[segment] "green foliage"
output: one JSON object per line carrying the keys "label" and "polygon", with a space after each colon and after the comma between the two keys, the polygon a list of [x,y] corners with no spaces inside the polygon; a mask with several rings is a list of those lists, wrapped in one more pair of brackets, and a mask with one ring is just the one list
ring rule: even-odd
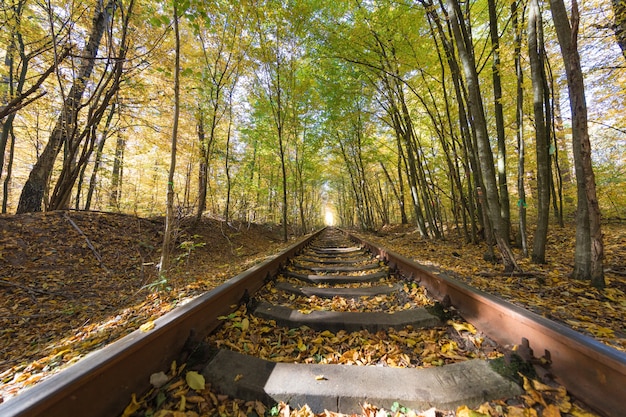
{"label": "green foliage", "polygon": [[177,262],[181,262],[184,260],[188,262],[191,255],[193,251],[194,251],[198,248],[204,247],[207,244],[204,242],[199,242],[195,241],[202,236],[196,234],[192,236],[190,240],[183,241],[179,244],[179,248],[186,252],[177,256],[176,259]]}
{"label": "green foliage", "polygon": [[160,292],[167,291],[165,292],[171,291],[171,287],[168,279],[164,274],[160,274],[158,278],[152,282],[141,287],[140,290],[147,289],[153,292]]}
{"label": "green foliage", "polygon": [[397,401],[393,403],[391,407],[391,411],[394,413],[398,413],[407,414],[410,410],[410,409],[402,405],[398,402]]}
{"label": "green foliage", "polygon": [[[179,140],[181,166],[174,179],[175,190],[186,190],[182,206],[197,207],[200,162],[197,117],[201,111],[205,124],[209,197],[205,215],[223,215],[228,187],[230,218],[280,223],[282,189],[277,121],[284,141],[288,220],[293,226],[306,216],[311,224],[321,223],[322,206],[336,207],[340,219],[350,222],[363,197],[355,194],[354,185],[363,182],[378,227],[382,224],[382,210],[388,210],[391,223],[399,219],[399,203],[393,191],[399,191],[398,166],[403,177],[404,205],[408,210],[410,202],[406,163],[399,155],[396,140],[403,132],[397,132],[388,108],[402,96],[416,139],[415,151],[425,175],[419,188],[420,198],[437,205],[448,223],[463,210],[458,203],[469,199],[472,166],[466,162],[459,124],[460,113],[442,40],[431,32],[432,10],[444,17],[438,3],[426,9],[421,3],[375,2],[280,1],[274,0],[231,2],[227,1],[173,0],[162,3],[142,2],[132,11],[129,55],[109,138],[125,140],[123,184],[119,185],[120,200],[108,205],[113,181],[112,170],[115,140],[105,143],[94,195],[100,196],[92,209],[133,211],[149,215],[162,213],[169,145],[165,139],[171,126],[173,62],[172,7],[175,3],[181,18],[182,54],[181,69],[182,95]],[[598,52],[581,55],[587,61],[585,78],[590,81],[589,105],[596,130],[592,140],[600,204],[607,217],[624,217],[625,199],[618,193],[624,182],[623,121],[623,73],[617,70],[621,55],[598,57],[604,65],[594,67]],[[0,49],[13,54],[18,66],[17,49],[8,47],[16,33],[22,34],[26,54],[36,58],[28,73],[26,89],[54,59],[54,55],[90,29],[93,3],[74,3],[64,15],[56,12],[66,5],[53,0],[49,18],[38,3],[26,2],[19,21],[14,1],[0,15]],[[68,90],[53,73],[39,90],[50,92],[19,110],[16,136],[14,173],[9,192],[9,211],[17,205],[15,200],[61,108],[61,99]],[[516,176],[515,105],[516,87],[509,5],[497,3],[501,31],[500,54],[508,156],[505,165],[511,186]],[[487,114],[493,110],[486,0],[468,3],[469,16]],[[594,2],[582,5],[581,47],[588,51],[609,51],[610,36],[595,36],[602,13],[588,12],[610,9],[610,2]],[[528,206],[534,209],[534,170],[531,84],[526,75],[524,113]],[[125,13],[116,13],[107,32],[112,39],[97,52],[103,58],[119,52],[119,23]],[[546,24],[546,46],[555,80],[563,73],[552,28]],[[556,132],[560,139],[568,134],[568,118],[565,91],[555,90],[555,103],[561,104],[565,126]],[[565,214],[575,211],[575,192],[565,184]],[[75,53],[61,63],[60,74],[68,73],[76,63]],[[185,261],[198,246],[186,242],[177,261]],[[461,196],[448,161],[458,164]],[[567,160],[569,149],[558,139],[559,160]],[[98,60],[95,73],[103,73],[106,59]],[[0,66],[0,78],[9,76],[7,64]],[[0,95],[8,91],[8,83],[1,82]],[[56,32],[51,35],[48,20],[55,22]],[[488,120],[490,133],[494,137],[494,121]],[[514,187],[510,187],[512,201],[518,201]],[[228,181],[225,174],[228,137]]]}
{"label": "green foliage", "polygon": [[277,404],[276,404],[267,411],[266,414],[267,414],[271,417],[276,417],[279,415],[280,411],[280,406]]}

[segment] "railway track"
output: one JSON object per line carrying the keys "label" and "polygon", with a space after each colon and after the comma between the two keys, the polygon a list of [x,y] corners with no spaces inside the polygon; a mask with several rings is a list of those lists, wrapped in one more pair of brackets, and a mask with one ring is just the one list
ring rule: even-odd
{"label": "railway track", "polygon": [[308,405],[315,413],[325,409],[347,413],[358,412],[365,401],[388,409],[398,405],[418,409],[454,409],[460,405],[478,406],[481,402],[520,395],[521,388],[495,371],[490,363],[504,353],[502,346],[521,345],[518,354],[543,366],[543,371],[554,375],[572,394],[603,416],[621,416],[626,382],[626,355],[575,332],[413,263],[407,259],[355,237],[350,240],[338,229],[327,229],[314,234],[284,250],[281,254],[231,279],[227,283],[160,318],[149,332],[136,332],[92,355],[0,406],[0,416],[109,416],[122,414],[132,394],[146,392],[153,385],[150,401],[138,402],[136,408],[174,400],[181,409],[181,398],[189,398],[189,408],[205,412],[215,405],[209,395],[204,398],[189,388],[183,374],[191,369],[217,392],[257,404],[283,401],[294,406]]}

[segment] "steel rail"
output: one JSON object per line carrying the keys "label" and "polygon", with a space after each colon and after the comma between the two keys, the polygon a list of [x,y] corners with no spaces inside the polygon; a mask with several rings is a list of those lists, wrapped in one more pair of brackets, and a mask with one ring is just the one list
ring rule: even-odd
{"label": "steel rail", "polygon": [[136,331],[96,352],[88,355],[73,365],[0,405],[0,416],[6,417],[21,416],[32,416],[61,417],[86,415],[107,417],[121,414],[134,393],[140,394],[149,388],[149,378],[152,373],[168,369],[187,347],[191,347],[219,325],[218,317],[233,311],[232,305],[241,302],[245,293],[252,294],[260,288],[268,276],[274,276],[287,260],[301,250],[324,229],[300,240],[269,259],[228,280],[225,284],[192,300],[188,303],[175,309],[156,320],[154,329],[147,332]]}
{"label": "steel rail", "polygon": [[391,269],[395,269],[405,277],[414,279],[426,288],[431,296],[440,301],[447,297],[451,305],[455,307],[464,318],[497,342],[503,345],[522,344],[524,339],[528,340],[536,356],[542,355],[550,360],[549,370],[570,393],[600,414],[609,417],[624,417],[624,401],[626,397],[626,354],[603,344],[592,338],[574,331],[567,327],[460,282],[433,268],[419,264],[403,256],[372,243],[358,236],[345,232],[353,239],[387,262]]}

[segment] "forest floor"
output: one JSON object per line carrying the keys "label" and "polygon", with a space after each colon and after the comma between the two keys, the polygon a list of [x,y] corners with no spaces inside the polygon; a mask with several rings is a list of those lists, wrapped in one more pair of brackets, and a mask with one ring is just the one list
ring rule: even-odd
{"label": "forest floor", "polygon": [[581,333],[586,334],[621,351],[626,351],[626,251],[626,222],[611,222],[602,225],[605,254],[604,264],[606,289],[599,290],[590,285],[590,281],[583,281],[570,278],[574,263],[575,237],[575,224],[569,224],[562,228],[556,225],[550,225],[545,264],[534,264],[522,255],[521,249],[513,248],[518,266],[523,270],[521,274],[504,274],[502,265],[485,261],[486,245],[465,244],[462,236],[450,235],[444,240],[428,240],[421,238],[415,226],[387,226],[376,233],[365,235],[370,241],[379,242],[388,248],[421,264],[431,266],[473,287],[497,296],[552,320],[562,323]]}
{"label": "forest floor", "polygon": [[[216,287],[229,278],[274,254],[286,245],[280,241],[280,230],[269,226],[244,224],[233,227],[216,220],[206,219],[194,227],[183,224],[177,240],[176,265],[168,282],[159,282],[155,266],[159,259],[163,219],[144,219],[122,214],[87,212],[53,212],[0,217],[0,403],[84,356],[120,338],[168,311],[184,300]],[[572,327],[622,351],[626,351],[626,239],[626,223],[604,224],[606,258],[605,263],[607,288],[600,292],[585,282],[568,279],[572,269],[574,246],[574,226],[551,228],[546,265],[535,265],[520,256],[517,261],[527,274],[523,276],[505,276],[502,267],[483,261],[484,246],[464,244],[462,239],[452,235],[443,241],[423,240],[412,226],[389,226],[366,237],[421,263],[437,267],[469,284]]]}
{"label": "forest floor", "polygon": [[281,230],[267,226],[242,224],[234,227],[213,219],[203,219],[198,226],[181,225],[176,241],[174,267],[168,282],[161,282],[156,271],[162,242],[163,219],[146,219],[124,214],[89,212],[51,212],[0,217],[0,402],[14,396],[21,390],[75,362],[85,355],[129,334],[141,325],[166,313],[185,300],[217,287],[225,281],[282,249]]}

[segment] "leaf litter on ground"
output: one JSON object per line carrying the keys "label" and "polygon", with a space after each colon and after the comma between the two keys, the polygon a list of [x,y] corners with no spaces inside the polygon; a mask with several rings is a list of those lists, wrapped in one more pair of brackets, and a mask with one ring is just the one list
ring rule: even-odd
{"label": "leaf litter on ground", "polygon": [[[202,233],[192,229],[181,241],[193,241],[198,234],[211,251],[198,246],[199,257],[187,250],[178,259],[185,261],[170,284],[171,291],[154,293],[141,289],[156,281],[153,265],[157,260],[163,221],[111,213],[70,213],[70,216],[95,246],[92,250],[60,212],[0,217],[0,399],[6,399],[92,351],[109,344],[163,314],[185,299],[214,287],[236,273],[235,265],[246,268],[279,248],[279,233],[267,226],[253,226],[235,231],[216,220],[201,224]],[[587,283],[570,280],[574,242],[573,226],[552,229],[549,239],[547,265],[533,265],[518,255],[519,264],[534,275],[524,278],[503,276],[500,267],[483,261],[484,246],[464,244],[457,238],[442,241],[420,240],[413,227],[390,226],[367,238],[373,240],[382,238],[387,247],[424,264],[434,265],[470,284],[590,335],[607,344],[622,350],[626,349],[624,318],[626,310],[626,227],[619,222],[604,226],[607,288],[599,292]],[[555,409],[520,402],[514,405],[492,403],[473,412],[494,416],[533,416]],[[232,411],[244,409],[245,404],[235,406],[222,396],[219,400],[221,415],[238,415]],[[366,417],[415,415],[382,410],[372,406],[363,410]],[[575,403],[563,416],[588,416]],[[308,415],[306,411],[289,409],[289,415]],[[455,413],[460,416],[473,415],[463,408]],[[102,262],[96,261],[94,250],[102,256]],[[280,415],[287,415],[283,406]]]}
{"label": "leaf litter on ground", "polygon": [[518,263],[525,273],[521,276],[503,274],[501,265],[489,263],[483,259],[486,245],[465,243],[460,236],[451,236],[445,240],[421,239],[414,228],[407,226],[389,226],[375,234],[363,234],[367,239],[380,243],[390,249],[419,263],[437,268],[444,273],[473,287],[495,295],[547,318],[561,323],[575,330],[588,335],[616,349],[626,352],[626,253],[626,225],[622,223],[608,223],[603,225],[605,256],[604,262],[607,287],[603,290],[596,289],[588,282],[569,278],[573,268],[575,241],[575,224],[561,228],[555,225],[551,227],[546,255],[546,264],[534,264],[521,255],[519,248],[513,248]]}
{"label": "leaf litter on ground", "polygon": [[209,344],[218,348],[225,348],[275,362],[299,363],[336,364],[368,366],[382,366],[411,368],[437,366],[477,358],[487,359],[502,356],[495,344],[484,335],[479,333],[468,323],[450,321],[450,326],[425,329],[414,329],[410,326],[397,330],[391,329],[374,333],[365,330],[354,332],[339,331],[335,333],[328,331],[316,331],[307,327],[291,328],[279,326],[272,320],[263,319],[246,312],[246,307],[242,306],[235,312],[222,318],[224,322],[220,330],[206,338]]}
{"label": "leaf litter on ground", "polygon": [[[325,298],[313,295],[308,297],[294,294],[290,294],[275,288],[274,282],[270,282],[255,296],[256,300],[291,308],[305,314],[310,313],[315,310],[345,312],[353,311],[370,312],[392,312],[425,307],[434,305],[434,301],[428,297],[424,288],[414,283],[405,283],[400,286],[400,291],[385,295],[365,296],[354,298],[337,297]],[[284,279],[280,275],[276,282],[288,282],[298,287],[304,284],[295,280]],[[393,279],[387,278],[378,282],[378,285],[392,285]],[[364,288],[359,284],[347,284],[342,288]],[[325,284],[324,288],[332,287]]]}
{"label": "leaf litter on ground", "polygon": [[197,242],[193,250],[179,248],[178,261],[166,288],[152,284],[158,282],[155,265],[158,261],[163,219],[146,219],[123,214],[91,212],[48,212],[19,215],[0,215],[0,403],[82,358],[88,353],[108,345],[142,326],[147,330],[152,321],[189,299],[220,285],[229,278],[261,261],[282,248],[278,229],[260,225],[242,226],[240,231],[213,219],[204,219],[192,229],[187,225],[181,225],[176,242]]}

